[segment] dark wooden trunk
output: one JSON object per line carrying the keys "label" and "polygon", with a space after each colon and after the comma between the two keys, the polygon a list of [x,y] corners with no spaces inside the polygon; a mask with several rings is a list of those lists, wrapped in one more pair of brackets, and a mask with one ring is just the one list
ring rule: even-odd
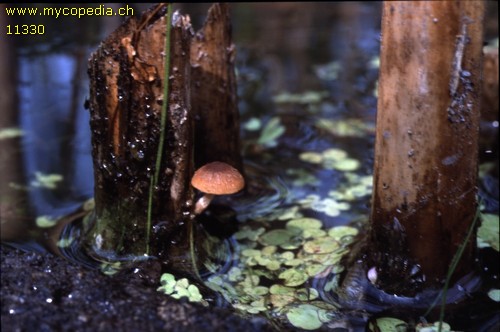
{"label": "dark wooden trunk", "polygon": [[183,234],[190,220],[193,191],[189,184],[193,169],[191,153],[193,146],[193,120],[190,110],[190,66],[188,54],[192,35],[190,23],[181,16],[177,16],[171,31],[170,91],[168,100],[166,127],[161,127],[161,108],[167,98],[164,94],[164,75],[166,20],[166,5],[159,5],[145,13],[140,20],[132,17],[104,41],[90,59],[89,72],[91,83],[89,106],[90,105],[95,185],[95,223],[89,235],[93,251],[106,255],[112,252],[117,255],[141,255],[147,252],[152,239],[147,236],[150,231],[147,224],[149,192],[155,172],[161,131],[166,131],[160,166],[158,182],[153,189],[152,202],[152,220],[156,224],[163,220],[162,233]]}
{"label": "dark wooden trunk", "polygon": [[[372,199],[370,248],[368,258],[369,264],[377,269],[379,286],[387,292],[413,294],[416,286],[414,277],[425,275],[425,280],[419,279],[424,288],[441,287],[453,257],[464,240],[474,218],[477,207],[477,189],[479,108],[481,82],[484,2],[480,1],[400,1],[383,3],[381,59],[374,173],[374,191]],[[467,244],[454,278],[462,277],[473,269],[475,240],[471,240]]]}
{"label": "dark wooden trunk", "polygon": [[210,8],[203,28],[195,34],[191,47],[192,81],[191,85],[193,113],[195,117],[195,160],[196,168],[213,161],[220,161],[228,163],[243,173],[243,165],[240,152],[239,123],[239,117],[237,101],[237,92],[235,72],[235,47],[232,43],[229,5],[225,4],[215,4]]}
{"label": "dark wooden trunk", "polygon": [[[152,254],[171,264],[196,265],[192,254],[203,254],[203,241],[192,240],[201,235],[193,214],[194,191],[190,184],[195,167],[214,160],[224,161],[242,170],[243,166],[239,149],[239,119],[236,101],[236,83],[234,69],[234,47],[231,43],[231,29],[228,5],[214,4],[209,11],[207,21],[194,41],[189,19],[174,12],[171,37],[169,93],[165,128],[161,126],[161,108],[166,99],[164,95],[166,12],[166,5],[156,6],[144,14],[141,19],[130,18],[104,41],[90,59],[89,72],[91,83],[89,106],[91,114],[91,121],[95,182],[95,216],[86,241],[90,254],[102,259],[113,260],[122,257],[138,257]],[[155,172],[160,175],[150,195]],[[163,130],[165,140],[160,144],[160,137]],[[161,161],[157,163],[160,151]]]}

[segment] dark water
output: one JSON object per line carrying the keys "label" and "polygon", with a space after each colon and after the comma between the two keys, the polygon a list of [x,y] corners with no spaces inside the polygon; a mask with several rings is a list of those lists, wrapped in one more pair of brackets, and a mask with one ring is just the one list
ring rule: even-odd
{"label": "dark water", "polygon": [[[224,305],[230,305],[243,314],[259,314],[286,326],[329,329],[364,326],[369,316],[360,311],[354,314],[341,313],[337,297],[331,295],[341,269],[338,262],[357,231],[365,225],[369,210],[376,101],[381,4],[376,2],[346,2],[342,3],[264,3],[232,5],[234,41],[237,47],[237,68],[243,151],[251,189],[248,195],[218,201],[229,204],[235,210],[239,231],[224,242],[218,260],[204,269],[206,285],[221,293]],[[37,18],[36,24],[45,24],[46,34],[35,38],[18,36],[2,47],[13,55],[10,75],[4,78],[4,83],[16,88],[13,108],[0,117],[0,128],[21,128],[7,144],[1,140],[0,179],[2,240],[29,249],[43,250],[58,240],[58,236],[46,231],[46,224],[72,213],[93,196],[93,176],[90,140],[89,115],[83,105],[88,96],[87,59],[98,43],[121,22],[117,17],[79,19],[68,17],[60,19]],[[498,214],[498,179],[485,177],[481,184],[486,213]],[[190,13],[195,30],[201,27],[208,5],[179,5],[183,13]],[[300,237],[290,233],[290,220],[305,219],[321,221],[317,228],[311,220],[307,226],[297,226],[301,231]],[[486,138],[481,155],[484,162],[489,162],[494,154],[491,141]],[[491,271],[490,288],[498,288],[498,267],[485,264]],[[487,38],[498,37],[498,26],[487,20]],[[482,294],[482,307],[496,305]],[[10,24],[29,22],[28,17],[13,19]],[[293,280],[277,272],[285,270],[295,275]],[[317,325],[301,326],[303,317]],[[250,289],[261,293],[249,298]],[[324,242],[335,243],[335,248],[326,247]],[[77,252],[71,252],[73,259],[80,259]],[[489,325],[479,318],[477,324]],[[285,240],[276,237],[281,232]]]}

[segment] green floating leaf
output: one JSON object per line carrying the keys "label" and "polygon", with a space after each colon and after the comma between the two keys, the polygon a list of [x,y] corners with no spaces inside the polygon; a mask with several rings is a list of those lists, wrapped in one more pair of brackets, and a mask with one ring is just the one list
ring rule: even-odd
{"label": "green floating leaf", "polygon": [[339,243],[330,237],[322,237],[324,238],[319,238],[309,241],[305,242],[303,246],[303,250],[307,253],[314,254],[323,254],[330,253],[334,251],[339,248]]}
{"label": "green floating leaf", "polygon": [[318,329],[322,326],[323,322],[322,318],[326,318],[327,316],[326,310],[317,307],[309,304],[303,304],[292,308],[286,313],[286,317],[293,326],[306,330],[313,330]]}
{"label": "green floating leaf", "polygon": [[95,206],[95,202],[94,198],[91,198],[89,199],[83,203],[82,207],[84,211],[91,211],[93,210]]}
{"label": "green floating leaf", "polygon": [[209,305],[203,298],[197,286],[189,283],[189,280],[186,278],[182,278],[176,281],[175,276],[169,273],[163,273],[160,279],[161,286],[157,290],[176,299],[179,299],[183,297],[187,297],[190,302],[200,302],[204,305]]}
{"label": "green floating leaf", "polygon": [[330,228],[328,232],[328,235],[338,241],[340,241],[343,237],[348,236],[353,236],[357,235],[359,231],[356,228],[348,226],[336,226],[331,228]]}
{"label": "green floating leaf", "polygon": [[343,150],[336,148],[331,148],[323,151],[322,156],[325,161],[339,161],[343,160],[347,158],[347,152]]}
{"label": "green floating leaf", "polygon": [[244,129],[250,131],[255,131],[260,129],[262,124],[260,119],[253,117],[252,117],[243,125]]}
{"label": "green floating leaf", "polygon": [[[279,220],[286,220],[296,218],[300,218],[303,216],[302,215],[299,211],[299,207],[297,206],[292,206],[292,207],[282,210],[281,214],[276,218]],[[279,211],[281,210],[276,210]]]}
{"label": "green floating leaf", "polygon": [[243,228],[234,234],[235,239],[240,240],[245,239],[245,238],[250,240],[251,241],[256,241],[259,236],[265,232],[265,228],[261,227],[255,230],[252,229],[248,226],[244,226]]}
{"label": "green floating leaf", "polygon": [[488,295],[490,298],[491,299],[496,302],[500,302],[500,289],[490,289],[492,290],[488,291]]}
{"label": "green floating leaf", "polygon": [[275,245],[277,246],[285,244],[289,242],[294,235],[291,231],[283,229],[276,229],[268,232],[262,235],[259,239],[260,242],[264,245]]}
{"label": "green floating leaf", "polygon": [[313,229],[319,229],[322,227],[322,223],[320,220],[313,218],[297,218],[299,219],[294,219],[287,222],[286,227],[288,229],[298,229],[302,230]]}
{"label": "green floating leaf", "polygon": [[497,251],[500,249],[499,236],[500,227],[499,226],[500,223],[498,215],[490,214],[481,214],[481,218],[482,222],[477,234],[478,240],[480,240],[478,245],[481,247],[490,246]]}
{"label": "green floating leaf", "polygon": [[312,288],[300,288],[302,289],[298,289],[295,293],[296,298],[300,301],[310,301],[318,298],[319,297],[319,293],[316,289]]}
{"label": "green floating leaf", "polygon": [[323,237],[327,235],[326,231],[325,231],[321,229],[305,229],[302,234],[305,239],[316,238]]}
{"label": "green floating leaf", "polygon": [[0,140],[12,138],[19,137],[24,135],[24,131],[19,128],[11,127],[13,128],[1,128],[0,131]]}
{"label": "green floating leaf", "polygon": [[276,285],[272,285],[269,290],[269,293],[273,295],[286,295],[293,296],[295,292],[295,288],[291,287],[283,286],[284,285],[274,284]]}
{"label": "green floating leaf", "polygon": [[323,158],[322,154],[315,152],[304,152],[299,155],[300,160],[315,164],[319,164],[323,162]]}
{"label": "green floating leaf", "polygon": [[[449,332],[452,330],[451,329],[450,325],[445,322],[441,322],[441,331],[439,328],[440,323],[439,322],[435,322],[432,324],[424,324],[420,323],[416,325],[415,330],[417,332],[439,332],[437,331],[444,332]],[[405,331],[407,330],[403,330],[401,331]]]}
{"label": "green floating leaf", "polygon": [[35,175],[36,179],[30,183],[34,187],[38,187],[50,189],[54,189],[56,188],[58,183],[62,181],[63,179],[62,175],[58,174],[46,174],[39,172],[35,172]]}
{"label": "green floating leaf", "polygon": [[285,131],[285,127],[281,123],[280,117],[272,117],[263,129],[257,143],[263,145],[269,146],[271,147],[276,145],[276,139],[280,137]]}
{"label": "green floating leaf", "polygon": [[57,241],[57,246],[60,248],[67,248],[71,246],[75,240],[75,238],[71,237],[65,238],[67,237],[62,237],[64,238],[59,239],[58,243]]}
{"label": "green floating leaf", "polygon": [[327,169],[334,169],[345,172],[350,171],[358,170],[361,164],[358,160],[350,158],[344,158],[346,159],[335,161],[325,161],[324,166]]}
{"label": "green floating leaf", "polygon": [[309,277],[305,271],[301,271],[296,269],[288,269],[279,274],[279,279],[284,279],[284,285],[287,286],[293,287],[302,285]]}
{"label": "green floating leaf", "polygon": [[363,137],[369,134],[373,134],[375,129],[374,124],[368,123],[359,119],[337,119],[333,120],[329,119],[319,119],[315,125],[319,128],[325,130],[334,135],[341,137]]}
{"label": "green floating leaf", "polygon": [[53,226],[57,224],[57,219],[54,219],[49,216],[40,216],[36,218],[36,225],[41,228],[48,228]]}
{"label": "green floating leaf", "polygon": [[307,91],[300,94],[292,94],[288,92],[284,92],[277,95],[273,97],[273,101],[278,104],[285,103],[291,103],[310,104],[317,103],[321,102],[323,98],[329,96],[329,93],[325,91]]}
{"label": "green floating leaf", "polygon": [[407,323],[399,319],[394,318],[390,317],[383,317],[376,319],[376,326],[374,326],[371,322],[369,325],[369,330],[375,332],[375,331],[386,332],[402,332],[407,331]]}

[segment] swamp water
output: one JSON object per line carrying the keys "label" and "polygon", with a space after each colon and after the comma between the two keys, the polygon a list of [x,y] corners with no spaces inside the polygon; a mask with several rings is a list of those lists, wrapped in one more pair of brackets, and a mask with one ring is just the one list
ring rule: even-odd
{"label": "swamp water", "polygon": [[[201,262],[199,268],[203,283],[173,274],[163,274],[159,290],[175,298],[188,297],[191,302],[231,307],[243,315],[263,315],[279,326],[307,330],[340,328],[362,330],[380,316],[376,324],[383,331],[391,331],[408,323],[415,325],[426,310],[417,311],[412,317],[389,318],[380,313],[387,308],[375,301],[360,300],[358,308],[342,308],[335,290],[342,268],[340,262],[357,234],[366,228],[370,196],[378,68],[380,5],[368,3],[304,4],[282,3],[278,4],[238,4],[233,7],[234,42],[237,46],[237,68],[243,149],[249,192],[215,200],[214,206],[230,207],[231,235],[223,240],[212,237],[217,249],[211,262]],[[8,186],[11,194],[2,205],[2,223],[6,223],[8,231],[2,226],[2,239],[26,249],[45,250],[57,242],[64,255],[83,264],[92,264],[67,241],[78,235],[78,227],[71,225],[62,230],[53,224],[63,216],[85,214],[92,206],[93,180],[88,112],[83,107],[88,91],[86,60],[98,41],[114,29],[107,17],[69,31],[53,26],[50,33],[36,43],[23,39],[16,45],[19,107],[19,123],[16,127],[0,128],[0,138],[5,143],[10,139],[8,159],[1,159],[0,172],[7,174],[0,186]],[[483,202],[483,228],[479,232],[481,246],[498,258],[498,238],[491,236],[498,227],[498,179],[488,175],[492,152],[482,154],[486,162],[482,164],[481,191]],[[477,294],[471,296],[479,307],[492,313],[486,318],[461,322],[466,325],[450,326],[455,330],[487,330],[499,297],[498,265],[485,265],[484,285]],[[199,17],[187,4],[183,12],[191,14],[196,29],[207,8],[201,6]],[[214,207],[205,223],[210,233],[210,223],[226,217]],[[77,36],[90,36],[82,41]]]}

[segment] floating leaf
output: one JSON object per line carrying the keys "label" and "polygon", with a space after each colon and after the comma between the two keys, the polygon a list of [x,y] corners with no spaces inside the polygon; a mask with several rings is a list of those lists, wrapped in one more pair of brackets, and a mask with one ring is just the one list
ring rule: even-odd
{"label": "floating leaf", "polygon": [[0,140],[18,137],[25,135],[22,129],[13,127],[11,128],[1,128],[0,131]]}
{"label": "floating leaf", "polygon": [[340,241],[343,237],[348,236],[353,236],[357,235],[359,231],[356,228],[348,226],[336,226],[331,228],[330,228],[328,232],[328,235],[338,241]]}
{"label": "floating leaf", "polygon": [[320,328],[324,322],[319,318],[326,316],[325,310],[309,304],[302,304],[292,308],[287,312],[286,316],[289,321],[293,326],[306,330],[314,330]]}
{"label": "floating leaf", "polygon": [[375,332],[375,331],[386,332],[402,332],[407,331],[407,323],[399,319],[394,318],[390,317],[383,317],[376,319],[376,326],[374,326],[371,322],[369,325],[369,330]]}
{"label": "floating leaf", "polygon": [[496,302],[500,302],[500,289],[490,289],[492,290],[488,291],[488,295],[490,298],[491,299]]}
{"label": "floating leaf", "polygon": [[334,135],[341,137],[363,137],[369,134],[373,134],[375,129],[374,124],[363,121],[359,119],[337,119],[333,120],[329,119],[319,119],[315,125],[319,128],[325,130]]}
{"label": "floating leaf", "polygon": [[319,103],[325,97],[329,96],[329,93],[325,91],[318,92],[316,91],[307,91],[300,94],[292,94],[288,92],[284,92],[277,95],[273,97],[273,101],[278,104],[285,103],[295,103],[306,104]]}
{"label": "floating leaf", "polygon": [[62,181],[63,179],[62,175],[58,174],[46,174],[39,172],[35,172],[35,175],[36,179],[30,183],[34,187],[38,187],[50,189],[54,189],[56,188],[58,183]]}
{"label": "floating leaf", "polygon": [[257,118],[253,117],[252,117],[243,125],[244,129],[250,131],[255,131],[260,129],[261,127],[261,120]]}
{"label": "floating leaf", "polygon": [[346,158],[347,158],[347,152],[343,150],[335,148],[331,148],[323,151],[322,156],[324,160],[329,161],[340,161]]}
{"label": "floating leaf", "polygon": [[262,145],[266,145],[271,147],[276,145],[276,139],[280,137],[285,131],[285,127],[282,125],[279,117],[272,117],[263,129],[257,143]]}
{"label": "floating leaf", "polygon": [[268,232],[262,235],[259,239],[260,242],[265,245],[281,245],[286,243],[289,242],[294,234],[288,230],[282,229],[276,229]]}
{"label": "floating leaf", "polygon": [[49,216],[40,216],[36,218],[36,225],[41,228],[48,228],[53,226],[57,224],[57,219],[54,219]]}
{"label": "floating leaf", "polygon": [[91,198],[89,199],[83,203],[82,207],[84,211],[91,211],[93,210],[95,206],[95,202],[94,198]]}
{"label": "floating leaf", "polygon": [[305,270],[307,274],[309,277],[313,277],[319,274],[327,269],[328,268],[321,264],[311,264],[307,265]]}
{"label": "floating leaf", "polygon": [[[440,322],[435,322],[432,324],[424,324],[420,323],[415,326],[415,331],[418,332],[448,332],[452,331],[450,325],[445,322],[441,322],[441,329],[439,329]],[[405,331],[407,330],[403,330],[401,331]]]}
{"label": "floating leaf", "polygon": [[285,287],[286,286],[288,286],[293,287],[302,285],[309,277],[308,276],[304,271],[300,271],[296,269],[288,269],[279,274],[279,278],[284,280]]}
{"label": "floating leaf", "polygon": [[302,236],[306,239],[313,238],[317,238],[321,237],[326,236],[327,232],[321,229],[305,229],[303,232]]}
{"label": "floating leaf", "polygon": [[285,228],[290,229],[294,228],[302,230],[311,229],[319,229],[322,227],[322,223],[320,220],[313,218],[298,218],[300,219],[295,219],[288,221]]}
{"label": "floating leaf", "polygon": [[500,223],[498,215],[490,214],[481,214],[481,218],[482,222],[480,227],[479,227],[477,235],[479,242],[478,246],[483,247],[490,246],[498,252],[500,248],[499,239],[499,233],[500,229],[499,224]]}
{"label": "floating leaf", "polygon": [[319,164],[323,162],[323,158],[322,154],[315,152],[304,152],[299,155],[299,158],[302,160],[310,163]]}
{"label": "floating leaf", "polygon": [[200,302],[204,305],[209,305],[203,298],[197,286],[189,283],[188,278],[183,278],[176,281],[175,276],[169,273],[163,273],[160,279],[161,286],[157,288],[157,290],[176,299],[179,299],[183,297],[187,297],[190,302]]}
{"label": "floating leaf", "polygon": [[265,232],[265,228],[261,227],[255,230],[252,229],[248,226],[244,226],[243,228],[234,234],[235,239],[239,240],[247,238],[251,241],[256,241],[259,236],[263,233]]}
{"label": "floating leaf", "polygon": [[340,203],[335,200],[331,198],[324,198],[326,199],[314,201],[310,206],[313,210],[322,212],[329,216],[334,217],[340,215],[340,210],[347,210],[351,207],[348,203],[342,202]]}
{"label": "floating leaf", "polygon": [[282,210],[281,214],[276,218],[279,220],[286,220],[296,218],[301,218],[302,216],[303,215],[299,212],[299,207],[297,206],[293,206],[289,208]]}
{"label": "floating leaf", "polygon": [[355,159],[350,158],[346,158],[341,160],[335,161],[325,161],[324,166],[327,169],[334,169],[345,172],[348,171],[352,171],[357,170],[360,166],[361,165],[359,161]]}
{"label": "floating leaf", "polygon": [[71,246],[75,240],[75,238],[71,237],[68,238],[64,237],[58,240],[57,245],[59,248],[67,248]]}
{"label": "floating leaf", "polygon": [[330,237],[322,237],[324,238],[319,238],[308,241],[304,243],[303,248],[306,253],[317,254],[321,254],[330,253],[334,251],[339,248],[339,243],[332,238]]}
{"label": "floating leaf", "polygon": [[279,295],[293,295],[295,292],[295,288],[285,286],[277,284],[270,286],[269,292],[270,294]]}
{"label": "floating leaf", "polygon": [[317,290],[313,288],[300,288],[302,289],[298,289],[295,293],[296,298],[301,301],[310,301],[318,298],[319,296],[319,294]]}
{"label": "floating leaf", "polygon": [[293,295],[279,294],[270,294],[269,299],[274,308],[281,308],[295,301],[295,297]]}
{"label": "floating leaf", "polygon": [[280,269],[281,265],[282,264],[278,261],[272,260],[274,261],[271,261],[265,265],[268,270],[272,271],[276,271]]}

